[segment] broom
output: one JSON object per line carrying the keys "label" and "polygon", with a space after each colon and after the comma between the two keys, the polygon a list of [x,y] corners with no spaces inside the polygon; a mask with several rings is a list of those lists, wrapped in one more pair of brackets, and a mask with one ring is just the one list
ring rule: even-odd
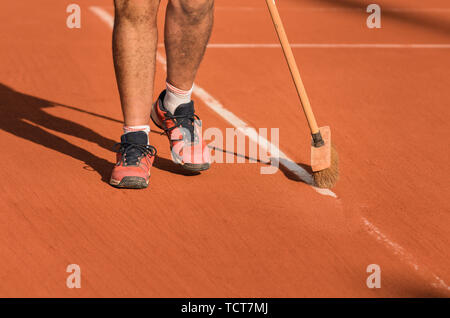
{"label": "broom", "polygon": [[336,150],[331,142],[331,129],[327,126],[319,128],[316,121],[308,98],[293,54],[278,11],[274,0],[266,0],[272,19],[294,82],[305,115],[312,135],[311,158],[311,166],[315,183],[319,188],[332,188],[336,183],[339,175],[338,164],[338,155]]}

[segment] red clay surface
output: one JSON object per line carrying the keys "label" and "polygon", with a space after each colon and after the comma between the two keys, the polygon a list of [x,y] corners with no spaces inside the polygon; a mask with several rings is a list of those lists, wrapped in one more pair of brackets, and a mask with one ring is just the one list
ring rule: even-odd
{"label": "red clay surface", "polygon": [[[2,160],[0,174],[0,297],[408,297],[449,296],[450,264],[448,245],[450,240],[449,175],[450,49],[299,48],[294,50],[308,92],[320,124],[331,126],[341,159],[341,178],[335,190],[338,199],[320,195],[308,185],[292,179],[287,171],[265,176],[258,173],[263,164],[215,164],[211,170],[198,176],[184,176],[171,161],[166,137],[152,132],[151,141],[158,149],[159,156],[153,168],[150,188],[142,191],[118,190],[106,184],[115,158],[110,149],[121,135],[121,113],[112,64],[110,28],[88,9],[94,4],[112,13],[111,1],[77,0],[82,9],[82,29],[72,31],[65,26],[67,1],[45,0],[24,2],[4,1],[0,6],[0,117]],[[309,164],[309,139],[307,129],[281,50],[260,48],[244,49],[210,48],[196,81],[227,108],[255,128],[280,127],[280,148],[297,163]],[[320,0],[278,1],[291,43],[341,43],[450,44],[450,7],[447,1],[377,1],[382,7],[382,29],[367,29],[365,7],[370,2]],[[278,43],[264,1],[216,0],[216,24],[211,43]],[[197,99],[198,111],[206,127],[217,127],[224,131],[231,126]],[[67,289],[68,264],[79,264],[82,272],[82,289]],[[382,271],[381,289],[367,289],[367,265],[379,264]],[[158,64],[155,93],[160,92],[165,79],[163,68]]]}

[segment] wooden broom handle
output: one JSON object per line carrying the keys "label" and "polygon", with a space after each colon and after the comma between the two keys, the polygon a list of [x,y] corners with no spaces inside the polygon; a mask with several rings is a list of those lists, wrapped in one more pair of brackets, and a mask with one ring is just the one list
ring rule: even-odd
{"label": "wooden broom handle", "polygon": [[299,72],[296,62],[285,31],[277,8],[274,0],[266,0],[267,5],[269,9],[271,16],[273,22],[280,42],[287,62],[294,82],[295,84],[300,101],[311,131],[311,134],[315,134],[319,132],[319,129],[312,110],[310,103]]}

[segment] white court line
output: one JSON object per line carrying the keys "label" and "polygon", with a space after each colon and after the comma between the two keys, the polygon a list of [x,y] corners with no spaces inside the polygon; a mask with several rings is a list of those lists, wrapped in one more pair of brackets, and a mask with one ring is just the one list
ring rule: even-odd
{"label": "white court line", "polygon": [[[321,12],[361,12],[366,13],[366,7],[356,8],[329,7],[285,7],[283,6],[278,8],[281,11]],[[450,8],[386,8],[382,6],[382,12],[422,12],[441,13],[445,13],[450,12]],[[267,11],[267,8],[265,4],[258,7],[237,7],[215,6],[215,10],[220,11]],[[101,8],[113,9],[115,7],[112,5],[106,5]]]}
{"label": "white court line", "polygon": [[[295,43],[290,44],[292,48],[360,48],[364,49],[371,48],[378,49],[376,48],[389,49],[450,49],[450,43],[421,44],[380,43],[343,43]],[[281,48],[280,44],[276,43],[209,43],[208,48],[228,49],[265,48]],[[164,43],[159,43],[158,46],[160,48],[164,47]]]}
{"label": "white court line", "polygon": [[[356,8],[329,7],[281,7],[277,8],[281,11],[285,10],[301,12],[362,12],[366,13],[366,7]],[[382,12],[422,12],[445,13],[450,12],[450,8],[385,8],[381,7]],[[268,9],[264,6],[258,7],[234,7],[216,6],[215,8],[216,10],[231,11],[265,11]]]}
{"label": "white court line", "polygon": [[[250,139],[264,149],[268,150],[272,154],[276,153],[279,154],[279,158],[278,163],[288,169],[304,182],[311,186],[314,190],[320,194],[337,198],[337,195],[332,191],[328,189],[322,189],[314,186],[312,176],[305,169],[298,165],[277,147],[258,134],[254,128],[248,126],[248,124],[226,108],[217,100],[205,90],[199,86],[195,85],[192,93],[202,100],[205,104],[208,107],[215,112],[230,124],[240,131]],[[114,24],[114,17],[100,7],[93,6],[89,9],[98,16],[108,25],[112,28]],[[166,66],[166,60],[158,51],[157,56],[157,61]]]}
{"label": "white court line", "polygon": [[[293,48],[360,48],[364,49],[371,48],[378,49],[376,48],[389,49],[450,49],[450,43],[424,44],[410,44],[388,43],[365,43],[360,44],[352,43],[294,43],[289,45]],[[262,43],[258,44],[248,43],[213,43],[208,45],[208,48],[238,49],[247,48],[280,48],[280,44],[274,43]],[[158,47],[163,47],[163,44],[159,44]]]}
{"label": "white court line", "polygon": [[396,243],[391,240],[384,234],[374,225],[364,217],[361,217],[362,222],[369,234],[370,234],[376,238],[376,240],[382,242],[388,249],[392,250],[394,254],[398,255],[400,258],[417,272],[425,277],[434,281],[431,285],[437,288],[442,288],[450,291],[450,287],[445,283],[445,281],[430,271],[426,268],[418,265],[415,259],[412,255],[405,251],[403,247]]}
{"label": "white court line", "polygon": [[[224,108],[224,106],[203,89],[197,86],[194,89],[194,93],[203,100],[206,105],[217,113],[228,122],[237,128],[245,134],[251,139],[264,147],[268,144],[271,150],[279,151],[280,159],[284,159],[284,166],[291,171],[308,184],[312,184],[312,176],[305,170],[290,159],[270,142],[259,136],[255,129],[248,127],[246,123],[231,112]],[[449,286],[438,276],[422,267],[419,267],[411,254],[409,254],[398,244],[390,240],[374,225],[364,217],[362,215],[361,220],[367,232],[373,236],[379,241],[383,242],[386,247],[391,250],[416,271],[420,273],[425,274],[434,281],[431,285],[436,288],[443,288],[450,291]],[[114,23],[113,17],[107,12],[101,8],[97,7],[90,7],[90,9],[112,28]],[[321,194],[330,196],[337,197],[331,190],[312,187]],[[165,58],[161,55],[157,53],[157,60],[164,65],[166,64]]]}

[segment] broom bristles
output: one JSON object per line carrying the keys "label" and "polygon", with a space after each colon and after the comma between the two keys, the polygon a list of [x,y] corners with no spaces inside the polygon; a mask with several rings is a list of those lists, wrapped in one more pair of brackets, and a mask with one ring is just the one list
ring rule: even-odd
{"label": "broom bristles", "polygon": [[339,177],[339,169],[338,165],[339,163],[339,159],[337,151],[333,143],[331,143],[331,156],[330,167],[326,169],[319,171],[313,172],[313,175],[316,186],[322,188],[326,188],[330,189],[334,187]]}

